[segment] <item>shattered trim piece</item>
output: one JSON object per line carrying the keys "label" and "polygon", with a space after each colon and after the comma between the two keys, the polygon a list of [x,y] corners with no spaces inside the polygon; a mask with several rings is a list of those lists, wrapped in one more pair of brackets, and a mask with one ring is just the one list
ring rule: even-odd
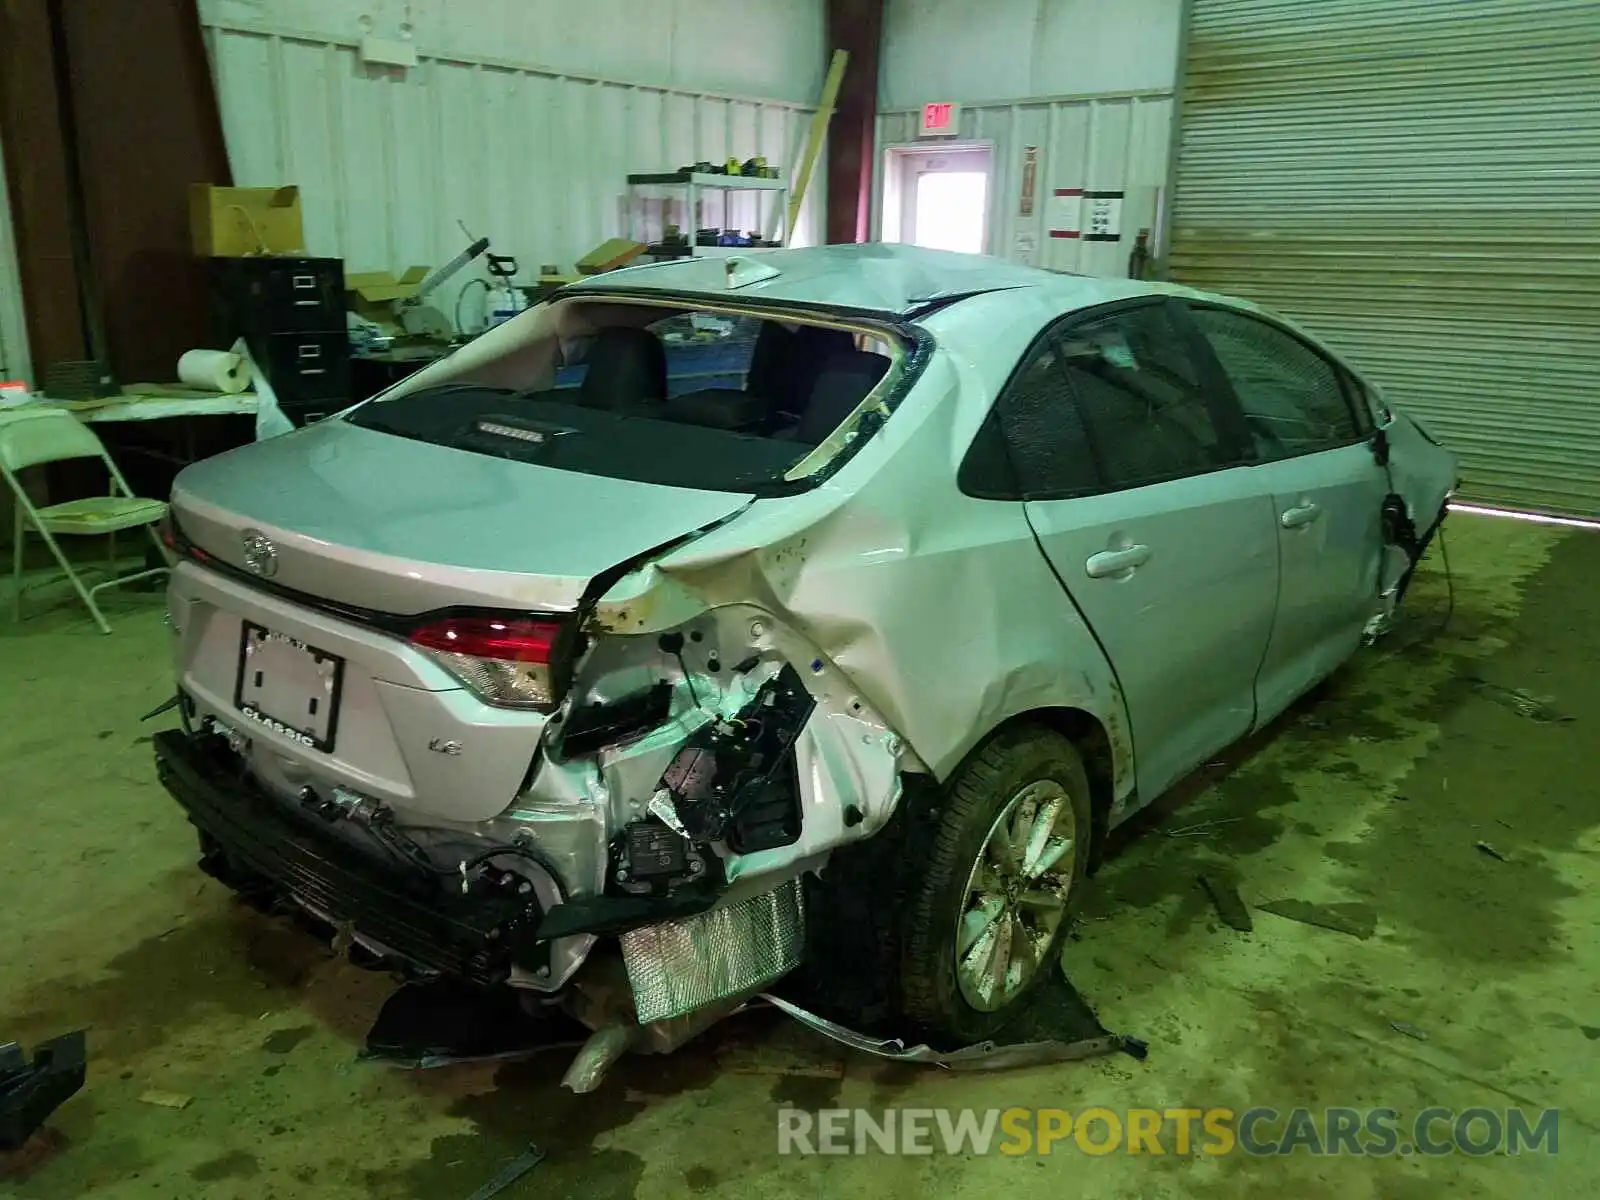
{"label": "shattered trim piece", "polygon": [[846,1046],[893,1061],[920,1063],[960,1071],[986,1071],[1082,1060],[1122,1052],[1142,1062],[1148,1055],[1148,1043],[1129,1035],[1107,1034],[1074,1042],[1047,1041],[1009,1044],[987,1041],[946,1053],[923,1044],[907,1048],[901,1039],[878,1039],[849,1029],[810,1012],[776,995],[764,992],[759,997],[806,1026]]}

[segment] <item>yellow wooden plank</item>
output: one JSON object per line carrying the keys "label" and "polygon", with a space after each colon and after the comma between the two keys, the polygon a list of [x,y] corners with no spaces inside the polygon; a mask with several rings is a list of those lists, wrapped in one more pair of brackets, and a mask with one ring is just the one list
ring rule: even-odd
{"label": "yellow wooden plank", "polygon": [[849,55],[847,51],[837,50],[833,53],[818,107],[812,120],[800,165],[790,195],[784,238],[786,244],[792,242],[796,222],[835,106]]}

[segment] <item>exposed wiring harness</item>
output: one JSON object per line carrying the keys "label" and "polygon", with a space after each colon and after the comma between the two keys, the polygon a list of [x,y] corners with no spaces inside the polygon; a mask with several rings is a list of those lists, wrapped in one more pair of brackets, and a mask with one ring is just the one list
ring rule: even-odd
{"label": "exposed wiring harness", "polygon": [[[1450,564],[1444,524],[1442,516],[1435,532],[1435,538],[1439,547],[1447,592],[1445,611],[1436,625],[1413,637],[1387,645],[1384,653],[1393,654],[1403,653],[1418,645],[1434,640],[1445,632],[1453,616],[1454,602],[1453,575]],[[1408,578],[1406,587],[1402,592],[1402,599],[1412,580]],[[1412,575],[1415,571],[1415,564],[1412,569]]]}
{"label": "exposed wiring harness", "polygon": [[454,866],[440,866],[429,857],[422,847],[396,826],[391,812],[382,809],[367,826],[379,843],[393,855],[400,856],[412,866],[439,877],[460,876],[465,891],[474,871],[493,858],[500,856],[515,856],[534,863],[555,878],[554,872],[541,856],[527,846],[511,843],[490,846],[462,860]]}

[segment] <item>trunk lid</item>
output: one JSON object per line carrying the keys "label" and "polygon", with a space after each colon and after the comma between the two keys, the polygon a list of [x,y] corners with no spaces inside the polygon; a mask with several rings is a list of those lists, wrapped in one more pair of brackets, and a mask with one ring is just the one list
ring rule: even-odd
{"label": "trunk lid", "polygon": [[749,494],[670,487],[540,466],[432,444],[355,426],[338,419],[196,463],[178,475],[172,497],[175,518],[188,540],[221,562],[260,576],[279,587],[348,607],[406,616],[456,605],[558,613],[574,611],[595,575],[725,519],[751,503]]}

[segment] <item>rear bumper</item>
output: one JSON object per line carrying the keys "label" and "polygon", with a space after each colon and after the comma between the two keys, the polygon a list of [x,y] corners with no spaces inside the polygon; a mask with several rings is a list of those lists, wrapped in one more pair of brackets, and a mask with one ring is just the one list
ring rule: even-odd
{"label": "rear bumper", "polygon": [[154,738],[158,777],[202,834],[202,868],[236,888],[266,887],[335,922],[423,969],[484,984],[505,982],[514,967],[536,973],[549,967],[548,944],[533,940],[543,914],[538,902],[515,896],[462,895],[455,876],[430,876],[418,868],[389,865],[336,838],[314,815],[295,813],[239,776],[237,765],[210,737],[193,738],[172,730]]}

